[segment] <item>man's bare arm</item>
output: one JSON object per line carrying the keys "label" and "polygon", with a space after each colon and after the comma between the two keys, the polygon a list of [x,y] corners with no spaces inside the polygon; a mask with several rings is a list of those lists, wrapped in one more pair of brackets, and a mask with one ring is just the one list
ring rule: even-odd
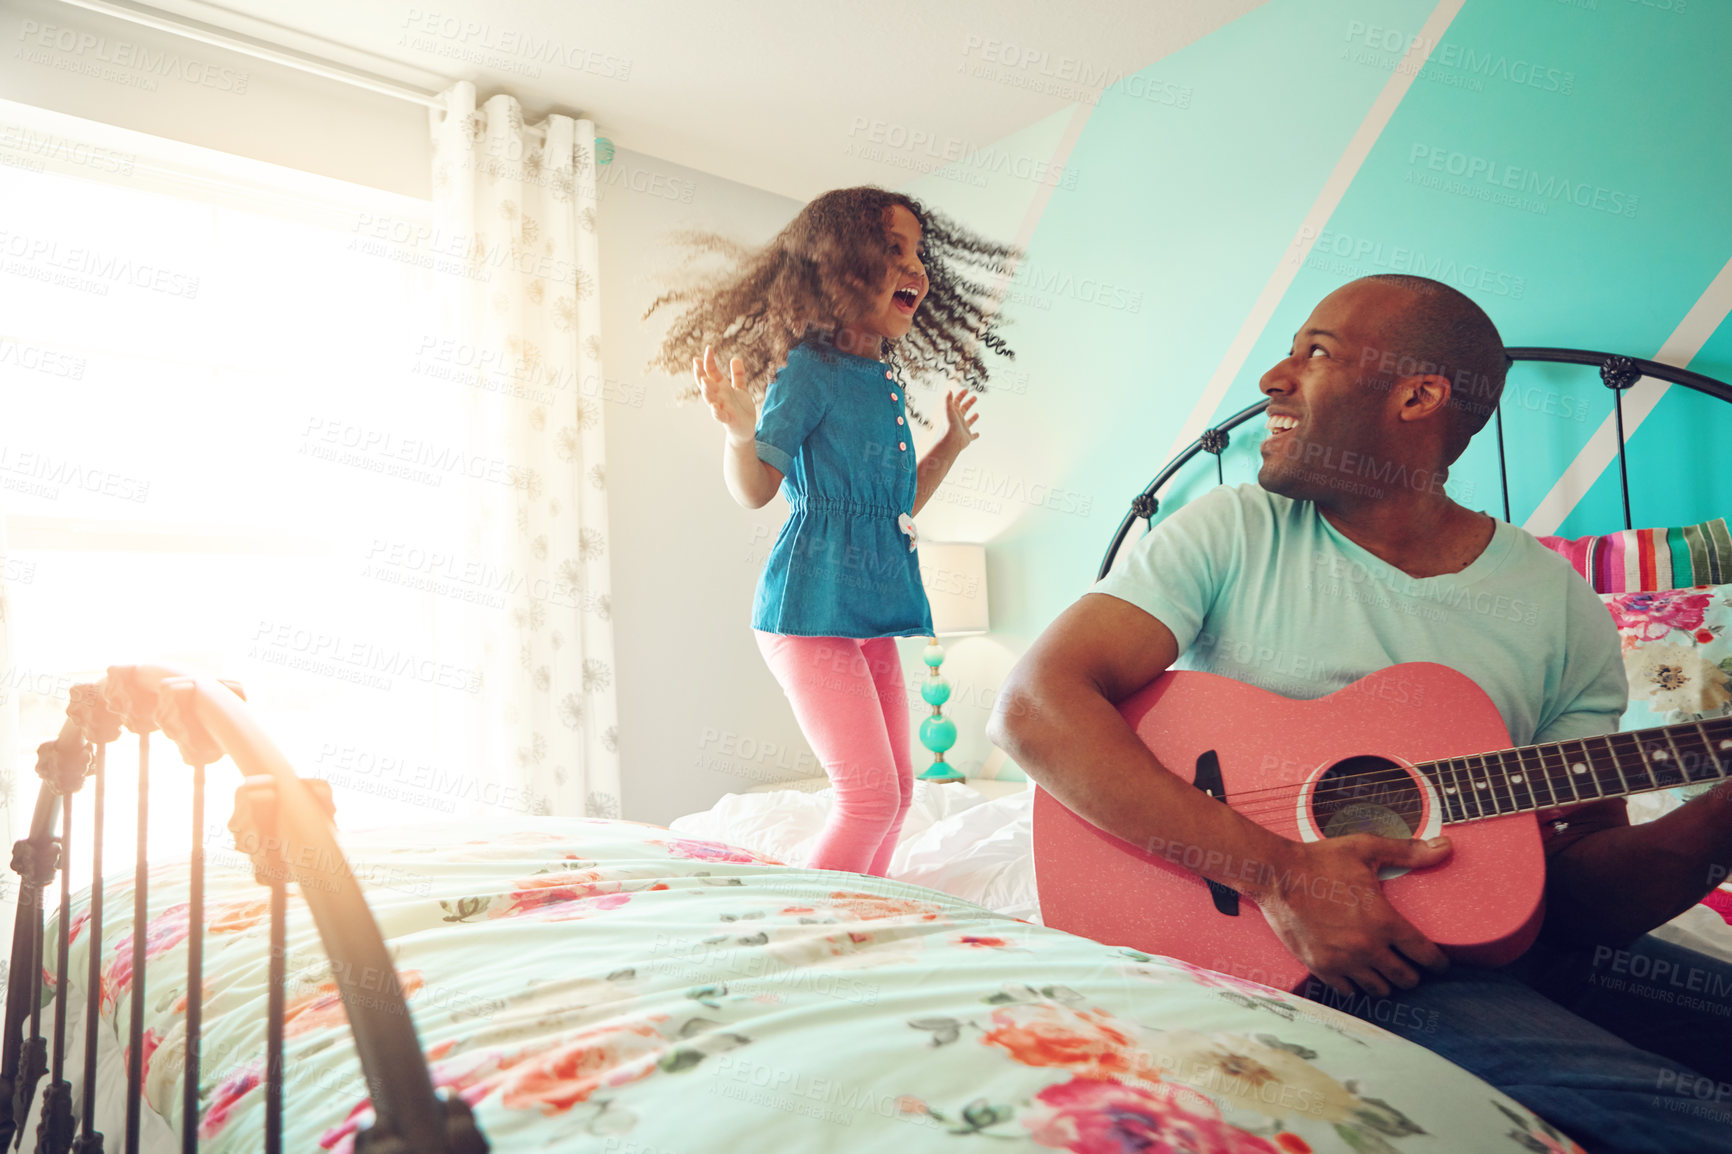
{"label": "man's bare arm", "polygon": [[1546,936],[1565,943],[1625,943],[1679,915],[1726,879],[1732,867],[1732,782],[1727,782],[1652,822],[1597,830],[1549,857],[1547,865]]}
{"label": "man's bare arm", "polygon": [[[1447,858],[1448,847],[1360,835],[1307,845],[1282,838],[1202,793],[1164,768],[1119,714],[1117,704],[1167,669],[1177,657],[1177,641],[1166,625],[1134,605],[1106,594],[1089,594],[1065,611],[1035,642],[1011,672],[988,726],[988,736],[1055,798],[1094,825],[1134,845],[1196,846],[1206,862],[1224,864],[1198,873],[1238,890],[1257,903],[1283,943],[1320,978],[1342,993],[1352,993],[1349,980],[1373,995],[1387,994],[1390,984],[1411,988],[1419,979],[1413,964],[1440,970],[1446,963],[1441,951],[1383,901],[1375,876],[1380,865],[1430,866]],[[1291,885],[1293,878],[1339,880],[1343,887]],[[1317,891],[1357,895],[1352,903],[1316,897]],[[1246,870],[1248,861],[1266,868]]]}

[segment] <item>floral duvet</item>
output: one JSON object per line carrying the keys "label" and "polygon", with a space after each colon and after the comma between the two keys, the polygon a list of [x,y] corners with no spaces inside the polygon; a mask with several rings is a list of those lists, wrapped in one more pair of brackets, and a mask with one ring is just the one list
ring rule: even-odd
{"label": "floral duvet", "polygon": [[[1285,993],[1015,920],[926,889],[864,876],[789,868],[735,848],[628,822],[544,818],[345,834],[345,849],[389,945],[437,1084],[469,1101],[494,1150],[602,1150],[625,1154],[752,1150],[1038,1151],[1260,1154],[1578,1149],[1540,1119],[1459,1068],[1359,1020]],[[262,1147],[267,895],[246,873],[211,870],[208,881],[201,1138],[207,1151]],[[371,1113],[333,976],[304,907],[291,903],[286,1030],[286,1149],[347,1151]],[[179,1131],[188,923],[185,867],[160,867],[152,877],[143,1087],[149,1106]],[[120,1072],[132,991],[130,878],[106,890],[102,998],[105,1069]],[[87,973],[88,918],[77,905],[71,974]]]}

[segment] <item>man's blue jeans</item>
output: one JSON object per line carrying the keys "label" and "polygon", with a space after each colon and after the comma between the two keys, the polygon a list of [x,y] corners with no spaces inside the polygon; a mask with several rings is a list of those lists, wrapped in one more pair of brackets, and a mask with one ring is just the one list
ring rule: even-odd
{"label": "man's blue jeans", "polygon": [[1593,1154],[1732,1152],[1732,965],[1647,936],[1623,951],[1604,946],[1564,952],[1541,944],[1510,966],[1495,970],[1459,966],[1385,999],[1343,999],[1313,980],[1304,992],[1406,1037],[1484,1079],[1571,1136]]}

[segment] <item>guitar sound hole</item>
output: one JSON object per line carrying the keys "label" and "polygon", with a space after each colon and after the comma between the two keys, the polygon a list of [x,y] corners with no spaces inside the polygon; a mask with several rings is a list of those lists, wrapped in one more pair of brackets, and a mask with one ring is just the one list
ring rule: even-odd
{"label": "guitar sound hole", "polygon": [[1312,799],[1312,818],[1324,837],[1332,838],[1364,833],[1399,839],[1412,838],[1420,825],[1423,809],[1423,798],[1407,770],[1385,758],[1362,756],[1347,759],[1329,768],[1317,782]]}

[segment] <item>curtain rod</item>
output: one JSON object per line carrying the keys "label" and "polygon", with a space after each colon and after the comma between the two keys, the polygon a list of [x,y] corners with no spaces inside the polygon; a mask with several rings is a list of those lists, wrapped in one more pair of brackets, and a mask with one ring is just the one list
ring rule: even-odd
{"label": "curtain rod", "polygon": [[104,0],[59,0],[66,4],[308,73],[355,87],[436,109],[445,107],[440,95],[301,53],[279,47],[260,40],[230,32],[202,22],[179,17],[140,5]]}

